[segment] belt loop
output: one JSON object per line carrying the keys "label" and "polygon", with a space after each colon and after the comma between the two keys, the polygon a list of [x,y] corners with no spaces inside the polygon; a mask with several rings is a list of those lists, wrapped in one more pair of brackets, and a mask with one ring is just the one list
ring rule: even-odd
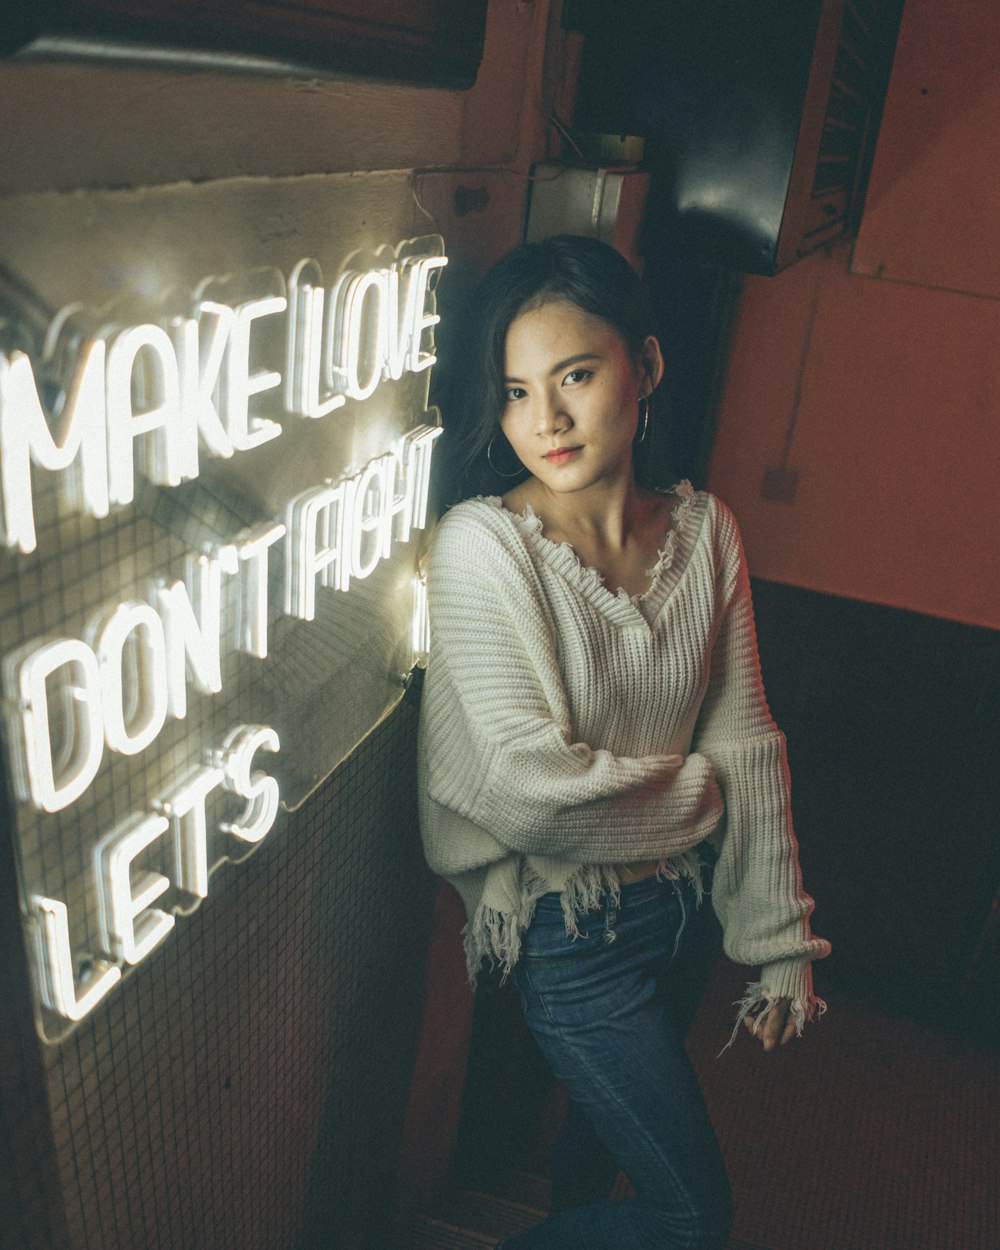
{"label": "belt loop", "polygon": [[615,926],[617,918],[617,907],[614,892],[609,889],[605,889],[605,921],[603,935],[603,943],[609,944],[615,941],[617,937]]}

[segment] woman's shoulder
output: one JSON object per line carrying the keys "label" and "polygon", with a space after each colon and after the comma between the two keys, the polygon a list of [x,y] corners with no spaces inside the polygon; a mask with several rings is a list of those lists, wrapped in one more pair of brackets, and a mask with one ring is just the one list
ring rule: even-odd
{"label": "woman's shoulder", "polygon": [[440,542],[445,537],[451,539],[460,535],[496,533],[504,527],[503,518],[504,511],[501,499],[496,496],[476,496],[464,500],[449,507],[437,521],[435,529],[435,540]]}
{"label": "woman's shoulder", "polygon": [[738,566],[742,558],[742,541],[738,524],[732,510],[715,494],[706,490],[695,490],[686,479],[674,486],[671,493],[679,500],[673,511],[673,528],[679,547],[679,557],[689,563],[705,561],[717,571]]}
{"label": "woman's shoulder", "polygon": [[732,521],[732,514],[719,498],[707,490],[695,489],[689,480],[682,479],[669,488],[656,491],[669,513],[674,530],[685,532],[688,538],[695,543],[713,536],[720,524],[724,526]]}
{"label": "woman's shoulder", "polygon": [[699,518],[701,529],[713,536],[738,535],[738,524],[734,514],[725,502],[712,492],[701,489],[695,489],[689,481],[685,479],[676,484],[667,494],[678,499],[675,512],[682,515],[690,510],[691,514]]}
{"label": "woman's shoulder", "polygon": [[496,496],[477,496],[462,501],[450,507],[436,523],[431,546],[432,559],[440,560],[461,559],[477,561],[503,551],[513,555],[522,544],[512,517],[503,506],[502,500]]}
{"label": "woman's shoulder", "polygon": [[458,517],[490,516],[503,511],[503,501],[498,495],[477,495],[468,497],[449,506],[442,515],[441,520]]}

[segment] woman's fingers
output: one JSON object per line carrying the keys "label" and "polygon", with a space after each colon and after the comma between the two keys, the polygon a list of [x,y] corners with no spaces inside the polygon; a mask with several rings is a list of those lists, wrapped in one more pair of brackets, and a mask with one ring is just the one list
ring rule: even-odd
{"label": "woman's fingers", "polygon": [[778,998],[764,1015],[755,1017],[748,1016],[744,1017],[744,1023],[750,1033],[760,1038],[765,1051],[770,1051],[777,1045],[786,1045],[796,1034],[796,1023],[790,1012],[790,998]]}

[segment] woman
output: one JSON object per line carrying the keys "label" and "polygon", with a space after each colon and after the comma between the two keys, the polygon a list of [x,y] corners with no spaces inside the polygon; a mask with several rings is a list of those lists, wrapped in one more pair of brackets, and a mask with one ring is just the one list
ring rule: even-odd
{"label": "woman", "polygon": [[466,947],[473,979],[485,959],[514,976],[531,1030],[571,1099],[572,1121],[560,1174],[583,1170],[582,1159],[606,1148],[637,1191],[636,1199],[557,1210],[541,1226],[500,1243],[508,1250],[554,1247],[722,1247],[730,1224],[729,1190],[717,1143],[672,1017],[665,975],[696,946],[708,884],[730,958],[763,968],[740,1005],[740,1017],[767,1050],[788,1042],[823,1005],[812,994],[810,963],[830,950],[808,927],[813,904],[802,888],[790,818],[784,740],[770,718],[760,680],[747,575],[735,521],[721,502],[684,484],[665,494],[637,483],[635,454],[647,438],[651,398],[664,369],[638,277],[615,251],[593,240],[562,236],[510,252],[488,275],[474,301],[464,364],[471,376],[452,437],[462,500],[439,523],[427,562],[432,639],[421,717],[421,823],[429,863],[456,886],[467,908]]}

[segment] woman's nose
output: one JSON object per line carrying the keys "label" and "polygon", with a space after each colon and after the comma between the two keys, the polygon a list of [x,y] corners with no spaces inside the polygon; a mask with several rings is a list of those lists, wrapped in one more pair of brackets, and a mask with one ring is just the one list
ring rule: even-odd
{"label": "woman's nose", "polygon": [[558,393],[554,394],[543,393],[537,406],[536,414],[536,422],[539,432],[546,435],[554,432],[558,432],[570,428],[572,421],[561,401],[561,397]]}

